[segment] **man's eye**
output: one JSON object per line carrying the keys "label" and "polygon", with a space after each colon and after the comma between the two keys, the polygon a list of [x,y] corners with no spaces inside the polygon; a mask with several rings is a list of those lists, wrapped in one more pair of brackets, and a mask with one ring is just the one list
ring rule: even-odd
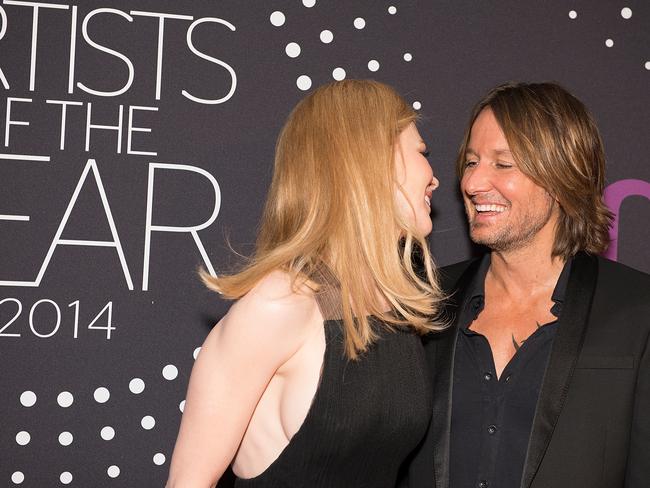
{"label": "man's eye", "polygon": [[497,162],[496,165],[497,168],[502,169],[511,168],[513,164],[501,162]]}
{"label": "man's eye", "polygon": [[472,167],[476,165],[478,163],[475,161],[466,161],[465,163],[465,167]]}

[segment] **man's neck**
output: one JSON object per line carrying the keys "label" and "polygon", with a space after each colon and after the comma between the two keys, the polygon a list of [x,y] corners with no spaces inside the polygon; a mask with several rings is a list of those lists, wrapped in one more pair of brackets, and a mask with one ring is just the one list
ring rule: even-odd
{"label": "man's neck", "polygon": [[565,262],[562,257],[552,257],[552,249],[537,249],[535,245],[509,251],[492,251],[490,267],[488,271],[488,277],[493,283],[515,299],[524,299],[538,293],[546,292],[550,295],[556,284]]}

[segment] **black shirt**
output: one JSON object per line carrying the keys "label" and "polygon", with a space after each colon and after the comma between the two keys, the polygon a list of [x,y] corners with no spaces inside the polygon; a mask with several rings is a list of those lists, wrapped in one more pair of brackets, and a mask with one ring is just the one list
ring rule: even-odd
{"label": "black shirt", "polygon": [[[537,401],[552,344],[557,328],[557,320],[540,326],[519,348],[497,380],[491,348],[485,336],[468,329],[484,308],[484,281],[490,265],[490,254],[483,258],[477,273],[469,284],[469,299],[464,308],[459,311],[458,332],[454,362],[450,451],[450,488],[519,488]],[[554,304],[550,311],[557,319],[560,315],[572,260],[568,260],[561,273],[552,296]]]}

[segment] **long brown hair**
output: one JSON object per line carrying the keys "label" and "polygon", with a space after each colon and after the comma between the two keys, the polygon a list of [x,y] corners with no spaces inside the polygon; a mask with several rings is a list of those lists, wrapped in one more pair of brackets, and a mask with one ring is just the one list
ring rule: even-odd
{"label": "long brown hair", "polygon": [[491,90],[473,109],[457,158],[457,171],[461,179],[465,168],[466,152],[474,122],[483,109],[491,109],[505,136],[511,151],[522,172],[547,191],[559,202],[560,214],[556,230],[552,255],[567,258],[581,250],[594,254],[602,253],[609,244],[608,230],[613,216],[605,205],[602,197],[605,181],[605,157],[602,141],[593,118],[583,103],[561,86],[548,82],[544,83],[506,83]]}
{"label": "long brown hair", "polygon": [[[323,276],[334,276],[326,285],[340,287],[347,356],[354,359],[377,338],[366,315],[372,315],[389,324],[411,327],[421,334],[443,327],[435,320],[442,296],[426,241],[400,213],[395,203],[395,146],[399,133],[417,118],[413,110],[390,86],[370,80],[345,80],[325,85],[315,90],[298,104],[288,117],[277,142],[272,183],[268,194],[254,253],[248,264],[236,274],[213,277],[202,273],[207,285],[229,299],[236,299],[247,293],[267,274],[278,269],[291,273],[294,279],[318,289]],[[414,253],[420,253],[423,263],[422,270],[416,269],[412,257]],[[388,302],[392,309],[388,312],[381,305]]]}

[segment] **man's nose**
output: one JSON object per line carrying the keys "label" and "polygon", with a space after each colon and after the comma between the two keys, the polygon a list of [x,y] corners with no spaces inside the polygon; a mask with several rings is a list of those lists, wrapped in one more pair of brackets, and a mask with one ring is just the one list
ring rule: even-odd
{"label": "man's nose", "polygon": [[475,167],[467,168],[461,181],[461,190],[467,194],[472,195],[488,191],[492,188],[491,178],[492,176],[489,166],[484,163],[479,163],[474,166]]}

